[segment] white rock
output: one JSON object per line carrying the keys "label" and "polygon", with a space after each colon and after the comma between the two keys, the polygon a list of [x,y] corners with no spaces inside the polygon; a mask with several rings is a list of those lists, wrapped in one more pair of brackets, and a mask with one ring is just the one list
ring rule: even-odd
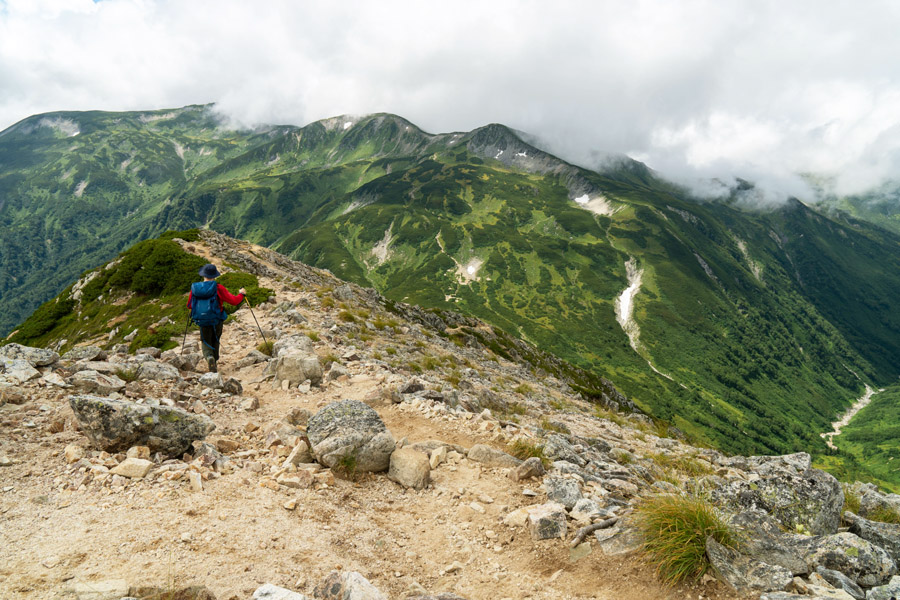
{"label": "white rock", "polygon": [[138,458],[127,458],[110,471],[115,475],[120,475],[124,477],[139,479],[145,477],[155,464],[151,461]]}

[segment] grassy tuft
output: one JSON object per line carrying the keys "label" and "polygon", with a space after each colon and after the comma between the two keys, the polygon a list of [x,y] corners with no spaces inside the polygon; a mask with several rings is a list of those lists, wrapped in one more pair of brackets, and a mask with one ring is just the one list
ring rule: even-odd
{"label": "grassy tuft", "polygon": [[513,456],[521,460],[525,460],[532,457],[538,457],[546,467],[549,462],[544,453],[544,446],[522,439],[517,439],[508,445],[509,453]]}
{"label": "grassy tuft", "polygon": [[880,506],[874,510],[868,512],[866,516],[869,520],[874,521],[892,524],[900,524],[900,515],[894,508],[887,506]]}
{"label": "grassy tuft", "polygon": [[256,348],[261,353],[271,357],[273,354],[273,342],[267,341],[259,344]]}
{"label": "grassy tuft", "polygon": [[339,458],[335,465],[332,468],[333,473],[340,478],[348,480],[355,480],[357,473],[358,460],[356,454],[351,452],[349,452]]}
{"label": "grassy tuft", "polygon": [[127,383],[135,381],[138,379],[139,369],[137,368],[120,368],[115,370],[115,374],[118,378]]}
{"label": "grassy tuft", "polygon": [[707,536],[726,546],[734,547],[737,542],[735,535],[717,510],[706,500],[700,497],[684,495],[660,495],[645,499],[636,511],[637,526],[644,539],[642,550],[649,562],[654,565],[660,578],[667,583],[672,584],[701,577],[710,567],[705,548]]}

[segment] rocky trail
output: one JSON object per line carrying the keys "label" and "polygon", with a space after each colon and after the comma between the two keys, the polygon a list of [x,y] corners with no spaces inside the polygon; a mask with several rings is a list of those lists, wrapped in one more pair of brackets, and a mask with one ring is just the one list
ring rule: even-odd
{"label": "rocky trail", "polygon": [[[567,384],[523,362],[507,361],[482,344],[441,335],[459,326],[410,307],[390,313],[381,297],[254,246],[210,233],[202,244],[184,246],[217,261],[252,267],[275,297],[251,312],[243,307],[226,323],[219,374],[206,373],[195,329],[183,351],[125,353],[125,347],[100,350],[101,340],[67,355],[8,345],[0,353],[0,598],[92,599],[151,598],[279,599],[328,598],[599,599],[608,600],[761,598],[827,597],[844,598],[816,569],[843,571],[853,582],[876,590],[895,574],[900,541],[877,545],[838,528],[845,495],[835,479],[810,467],[808,456],[728,457],[659,436],[647,419],[599,408],[583,400]],[[672,587],[663,585],[636,552],[640,544],[628,515],[644,496],[702,487],[763,546],[780,549],[760,567],[742,560],[760,560],[764,550],[744,550],[754,557],[717,557],[718,577]],[[184,442],[170,430],[188,426],[213,429],[178,455],[160,450]],[[171,427],[132,444],[127,436],[153,420]],[[870,486],[861,488],[865,506],[900,503]],[[274,346],[272,360],[256,350],[261,340],[253,314]],[[517,448],[541,448],[544,457],[522,461],[509,455]],[[572,544],[575,532],[591,523],[607,524]],[[119,418],[119,410],[139,410],[142,418]],[[855,528],[873,527],[861,510]],[[877,523],[879,539],[895,539]]]}

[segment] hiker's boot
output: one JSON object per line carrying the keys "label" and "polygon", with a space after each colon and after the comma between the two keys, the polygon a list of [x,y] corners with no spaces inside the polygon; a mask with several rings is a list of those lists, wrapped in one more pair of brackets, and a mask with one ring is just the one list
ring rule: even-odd
{"label": "hiker's boot", "polygon": [[217,373],[217,362],[215,358],[213,357],[207,357],[208,370],[213,373]]}

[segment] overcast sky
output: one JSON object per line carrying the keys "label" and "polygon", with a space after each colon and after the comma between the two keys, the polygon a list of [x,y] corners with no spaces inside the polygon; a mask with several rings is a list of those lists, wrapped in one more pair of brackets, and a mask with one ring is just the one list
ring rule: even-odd
{"label": "overcast sky", "polygon": [[55,110],[138,110],[214,102],[237,123],[304,123],[339,114],[397,113],[430,132],[463,131],[496,121],[538,136],[546,148],[581,165],[592,166],[604,152],[626,153],[675,178],[740,176],[765,183],[775,194],[805,193],[795,173],[813,173],[830,177],[839,193],[861,192],[897,175],[900,164],[900,2],[878,1],[779,0],[463,1],[446,2],[246,0],[0,0],[0,130],[31,114]]}

